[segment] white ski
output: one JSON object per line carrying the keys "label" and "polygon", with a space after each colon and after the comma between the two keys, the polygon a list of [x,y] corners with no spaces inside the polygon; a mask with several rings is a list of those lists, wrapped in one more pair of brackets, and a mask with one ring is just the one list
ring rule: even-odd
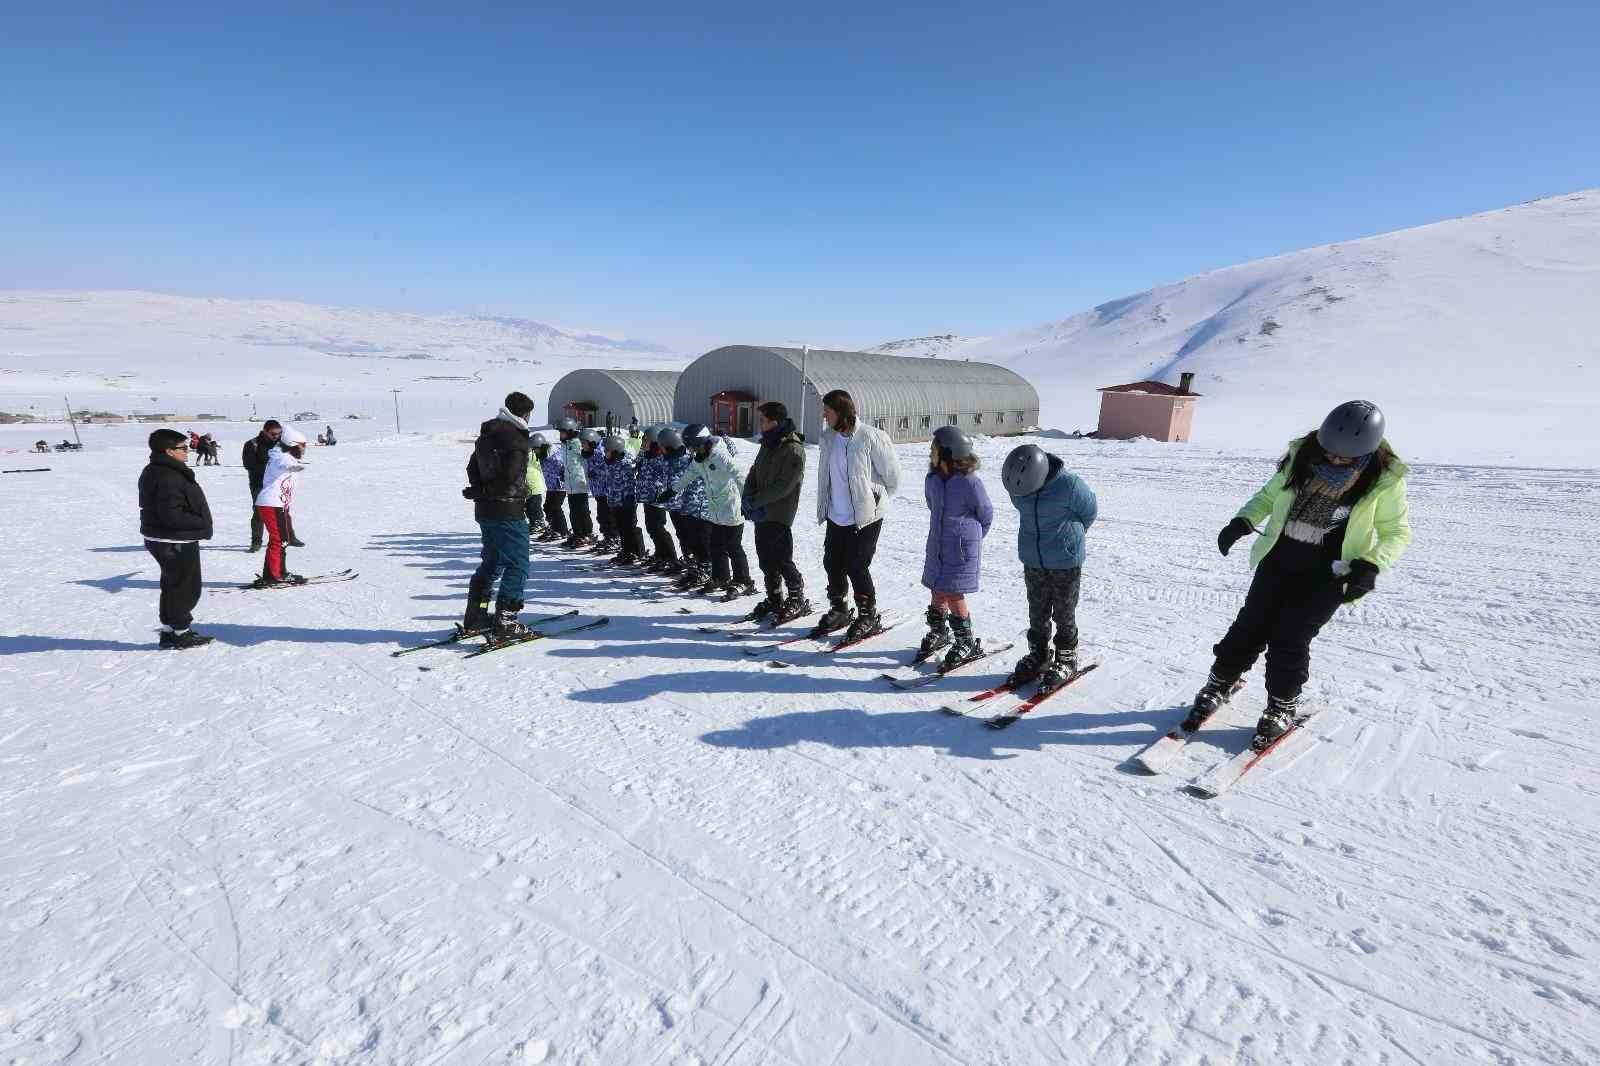
{"label": "white ski", "polygon": [[943,677],[957,674],[984,662],[992,656],[1003,653],[1014,647],[1014,641],[995,644],[985,642],[981,645],[984,655],[948,670],[941,669],[942,656],[936,654],[925,660],[882,673],[881,677],[900,689],[914,689],[931,684]]}
{"label": "white ski", "polygon": [[1286,741],[1300,733],[1304,725],[1313,716],[1308,713],[1297,717],[1289,729],[1261,750],[1248,747],[1194,780],[1187,787],[1188,791],[1205,798],[1215,798],[1233,786],[1249,771],[1275,751],[1283,747]]}

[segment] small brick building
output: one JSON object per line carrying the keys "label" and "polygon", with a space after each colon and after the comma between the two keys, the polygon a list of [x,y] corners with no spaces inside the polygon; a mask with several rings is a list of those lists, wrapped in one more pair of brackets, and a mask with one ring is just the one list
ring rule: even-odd
{"label": "small brick building", "polygon": [[1157,381],[1143,381],[1098,389],[1102,397],[1096,436],[1102,439],[1127,439],[1142,437],[1168,442],[1186,442],[1190,440],[1195,400],[1200,395],[1191,391],[1193,373],[1185,372],[1180,375],[1180,384],[1176,386]]}

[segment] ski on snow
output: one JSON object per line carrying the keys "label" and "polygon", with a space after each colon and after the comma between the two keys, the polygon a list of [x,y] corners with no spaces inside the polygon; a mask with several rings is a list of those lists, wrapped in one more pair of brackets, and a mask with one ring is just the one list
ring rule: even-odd
{"label": "ski on snow", "polygon": [[[444,638],[410,646],[391,652],[391,657],[398,657],[419,651],[452,645],[477,636],[488,636],[493,630],[488,628],[469,630],[458,629],[454,633]],[[533,627],[577,615],[579,611],[575,609],[569,611],[532,620],[525,624]]]}
{"label": "ski on snow", "polygon": [[461,657],[465,660],[520,646],[546,638],[573,634],[595,629],[608,625],[610,618],[603,616],[593,620],[556,629],[530,632],[526,635],[496,642],[491,641]]}
{"label": "ski on snow", "polygon": [[951,676],[969,669],[996,655],[1002,654],[1014,647],[1014,641],[991,645],[986,643],[980,645],[982,652],[978,657],[948,669],[943,668],[941,660],[935,656],[916,661],[892,671],[883,672],[880,676],[895,687],[903,690],[919,688],[933,683],[946,676]]}
{"label": "ski on snow", "polygon": [[976,705],[989,699],[1004,696],[999,705],[992,705],[993,713],[983,722],[987,727],[995,729],[1006,728],[1098,667],[1099,662],[1093,662],[1081,667],[1067,678],[1061,685],[1048,692],[1035,692],[1032,696],[1022,697],[1016,689],[1002,685],[958,703],[944,705],[939,709],[947,714],[966,715],[976,709]]}
{"label": "ski on snow", "polygon": [[1233,786],[1249,771],[1282,745],[1291,737],[1297,735],[1313,715],[1307,713],[1298,716],[1284,733],[1260,749],[1248,747],[1194,780],[1186,787],[1190,793],[1205,798],[1215,798]]}
{"label": "ski on snow", "polygon": [[[880,627],[872,633],[855,640],[833,640],[834,631],[816,636],[803,636],[790,641],[781,642],[775,648],[787,658],[771,658],[767,665],[777,668],[787,668],[799,665],[808,658],[828,656],[866,644],[886,634],[904,621],[900,616],[882,618]],[[765,650],[772,650],[772,645],[764,648],[747,649],[755,653]]]}
{"label": "ski on snow", "polygon": [[221,589],[217,592],[233,592],[266,591],[276,589],[301,587],[305,585],[340,582],[352,580],[360,575],[353,568],[339,571],[306,576],[302,582],[262,585],[254,582],[236,586],[230,589]]}
{"label": "ski on snow", "polygon": [[1188,733],[1182,729],[1181,722],[1132,758],[1132,764],[1152,774],[1163,774],[1177,761],[1184,751],[1188,742],[1201,731],[1218,720],[1233,697],[1244,685],[1241,680],[1231,687],[1222,702],[1201,724],[1200,729]]}

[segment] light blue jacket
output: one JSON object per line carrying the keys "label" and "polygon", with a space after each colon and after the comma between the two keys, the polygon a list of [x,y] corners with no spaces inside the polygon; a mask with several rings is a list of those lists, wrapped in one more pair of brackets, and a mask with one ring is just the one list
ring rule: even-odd
{"label": "light blue jacket", "polygon": [[1019,512],[1018,552],[1023,565],[1055,570],[1065,570],[1082,567],[1086,554],[1086,533],[1097,517],[1097,501],[1094,493],[1081,478],[1067,470],[1059,457],[1049,457],[1050,473],[1043,487],[1031,496],[1011,497]]}
{"label": "light blue jacket", "polygon": [[560,449],[564,470],[564,483],[566,491],[570,494],[587,494],[589,490],[588,478],[581,450],[581,442],[576,437],[561,443]]}

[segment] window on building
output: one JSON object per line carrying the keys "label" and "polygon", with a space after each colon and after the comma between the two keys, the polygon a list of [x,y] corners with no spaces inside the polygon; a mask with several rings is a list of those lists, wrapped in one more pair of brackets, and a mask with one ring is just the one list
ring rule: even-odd
{"label": "window on building", "polygon": [[877,430],[885,430],[885,419],[881,418],[873,419],[873,425]]}
{"label": "window on building", "polygon": [[897,421],[897,430],[904,432],[910,430],[910,419],[908,415],[904,417],[900,417]]}
{"label": "window on building", "polygon": [[1003,425],[1006,421],[1006,417],[1004,412],[997,412],[995,416],[995,421],[997,425]]}
{"label": "window on building", "polygon": [[973,425],[979,425],[983,424],[983,415],[980,413],[973,413],[972,420]]}
{"label": "window on building", "polygon": [[1012,411],[1013,421],[1020,426],[1024,421],[1024,413],[1020,411]]}
{"label": "window on building", "polygon": [[947,424],[951,426],[959,426],[959,416],[954,413],[948,415],[948,419]]}
{"label": "window on building", "polygon": [[920,417],[920,428],[925,430],[930,428],[931,422],[931,416],[925,415]]}

